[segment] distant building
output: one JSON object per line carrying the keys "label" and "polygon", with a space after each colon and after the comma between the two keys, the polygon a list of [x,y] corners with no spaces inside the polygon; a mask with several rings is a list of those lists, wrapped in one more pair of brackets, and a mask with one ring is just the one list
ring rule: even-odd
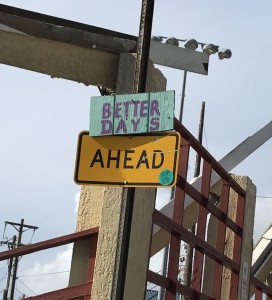
{"label": "distant building", "polygon": [[[158,300],[158,291],[154,290],[147,290],[146,293],[146,299],[144,300]],[[180,295],[177,295],[176,298],[176,300],[180,300],[181,299]]]}
{"label": "distant building", "polygon": [[146,300],[158,300],[158,291],[154,290],[147,290],[146,293]]}

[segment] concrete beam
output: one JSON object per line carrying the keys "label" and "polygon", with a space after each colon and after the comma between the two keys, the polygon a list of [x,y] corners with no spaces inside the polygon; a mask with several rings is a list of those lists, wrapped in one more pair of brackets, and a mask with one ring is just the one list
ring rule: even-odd
{"label": "concrete beam", "polygon": [[116,88],[117,73],[119,60],[119,55],[95,50],[56,41],[35,37],[28,35],[0,30],[0,63],[41,73],[50,75],[51,77],[62,78],[82,83],[86,85],[101,85],[112,89]]}

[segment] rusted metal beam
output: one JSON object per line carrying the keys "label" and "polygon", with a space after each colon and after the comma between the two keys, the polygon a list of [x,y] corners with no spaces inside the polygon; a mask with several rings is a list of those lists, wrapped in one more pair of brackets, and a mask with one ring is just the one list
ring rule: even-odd
{"label": "rusted metal beam", "polygon": [[[216,218],[225,222],[227,226],[237,234],[241,235],[242,233],[242,227],[237,224],[228,217],[227,213],[223,212],[212,203],[208,202],[207,207],[210,213],[214,215]],[[178,175],[177,186],[182,187],[183,185],[185,189],[187,194],[199,204],[202,206],[205,205],[205,201],[207,201],[207,198],[206,198],[197,190],[191,185],[187,182],[184,182],[180,175],[179,177]]]}
{"label": "rusted metal beam", "polygon": [[140,21],[139,35],[137,45],[136,59],[134,79],[133,93],[141,93],[145,92],[147,77],[148,62],[149,58],[150,44],[151,35],[153,19],[154,4],[154,0],[142,0],[141,18]]}
{"label": "rusted metal beam", "polygon": [[206,242],[200,239],[183,227],[178,225],[174,221],[163,214],[159,210],[155,210],[153,214],[153,222],[163,229],[174,235],[185,242],[200,250],[203,250],[203,254],[207,255],[214,260],[232,270],[237,273],[240,271],[240,265],[235,262],[231,259],[218,251]]}
{"label": "rusted metal beam", "polygon": [[90,239],[90,254],[88,264],[87,281],[92,281],[93,279],[94,270],[96,254],[98,238],[98,235],[96,234],[94,235],[92,235]]}
{"label": "rusted metal beam", "polygon": [[250,281],[250,283],[267,295],[267,296],[272,297],[272,289],[264,283],[256,278],[257,277],[251,276]]}
{"label": "rusted metal beam", "polygon": [[135,53],[136,47],[137,37],[130,35],[98,27],[77,22],[55,17],[18,8],[1,4],[0,5],[0,23],[4,24],[25,33],[38,37],[67,42],[73,44],[89,48],[94,42],[98,43],[97,46],[107,47],[107,51],[118,53],[129,52],[133,50],[133,48]]}
{"label": "rusted metal beam", "polygon": [[[149,55],[151,34],[153,18],[154,4],[154,0],[142,0],[141,14],[139,30],[139,34],[137,42],[137,46],[135,66],[134,72],[133,91],[136,94],[145,92],[146,87],[148,66]],[[131,239],[131,234],[133,219],[137,219],[138,216],[133,216],[140,212],[134,209],[135,201],[135,188],[125,188],[126,198],[126,204],[124,218],[124,229],[122,245],[125,248],[123,257],[122,268],[120,268],[120,279],[118,283],[117,292],[117,298],[121,300],[125,298],[125,294],[126,274],[128,266],[129,256],[129,247]]]}
{"label": "rusted metal beam", "polygon": [[[178,279],[179,266],[180,250],[180,239],[173,235],[171,235],[170,248],[169,254],[168,273],[167,277],[174,282],[177,283]],[[175,223],[181,226],[183,219],[184,203],[185,193],[185,189],[177,186],[175,193],[174,203],[173,220]],[[180,151],[179,158],[179,163],[178,172],[182,178],[186,181],[187,176],[189,156],[190,146],[188,141],[181,139]],[[176,289],[167,289],[165,297],[166,300],[174,300],[176,297]]]}
{"label": "rusted metal beam", "polygon": [[[152,271],[148,270],[148,275],[147,277],[149,282],[153,283],[167,289],[175,288],[173,289],[176,290],[176,293],[185,296],[190,297],[190,299],[207,300],[216,300],[216,298],[211,297],[202,293],[197,292],[193,289],[179,283],[175,283],[171,280],[168,278],[162,276]],[[175,298],[176,300],[176,296],[175,294]]]}
{"label": "rusted metal beam", "polygon": [[86,283],[66,288],[47,293],[31,297],[27,297],[27,299],[32,300],[69,300],[74,299],[78,297],[90,297],[91,293],[91,290],[92,282],[86,282]]}
{"label": "rusted metal beam", "polygon": [[211,163],[213,169],[222,179],[227,180],[230,182],[230,186],[239,194],[243,196],[245,196],[245,192],[241,187],[228,173],[221,165],[199,142],[176,118],[175,117],[175,123],[174,121],[175,129],[175,130],[179,132],[183,138],[184,138],[190,141],[190,144],[193,149],[196,150],[203,159]]}
{"label": "rusted metal beam", "polygon": [[[199,207],[199,211],[197,223],[198,224],[197,228],[196,237],[203,241],[205,240],[208,210],[207,209],[210,190],[210,184],[212,168],[211,164],[204,160],[203,167],[203,173],[201,189],[201,193],[205,200],[204,205]],[[204,254],[202,249],[197,249],[196,247],[195,251],[192,285],[197,292],[201,291],[202,280],[203,268]]]}
{"label": "rusted metal beam", "polygon": [[97,236],[99,229],[98,227],[90,229],[84,231],[78,232],[60,237],[55,238],[40,242],[33,244],[20,247],[15,249],[2,252],[0,252],[0,261],[8,259],[15,257],[21,256],[35,252],[60,246],[71,243],[76,242],[74,241],[85,239],[93,236]]}
{"label": "rusted metal beam", "polygon": [[[213,286],[212,295],[217,299],[219,299],[221,294],[222,280],[223,266],[217,262],[216,261],[214,265],[213,278],[213,282],[214,282]],[[226,224],[224,222],[218,221],[217,230],[217,235],[216,248],[220,253],[224,253],[225,245],[226,228]],[[228,183],[229,182],[223,181],[222,184],[220,202],[219,204],[219,208],[223,213],[227,214],[228,210],[229,197],[230,187]]]}

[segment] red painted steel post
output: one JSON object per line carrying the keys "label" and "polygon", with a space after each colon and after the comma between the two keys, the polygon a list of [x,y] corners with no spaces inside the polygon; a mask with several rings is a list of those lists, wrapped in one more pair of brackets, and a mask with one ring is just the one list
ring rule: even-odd
{"label": "red painted steel post", "polygon": [[[222,280],[223,265],[215,261],[213,276],[213,280],[212,295],[215,299],[220,299],[221,294]],[[225,241],[226,229],[226,225],[224,221],[222,220],[218,220],[217,234],[216,249],[222,253],[224,255]],[[228,213],[229,195],[230,190],[230,186],[228,182],[224,181],[222,181],[221,193],[220,200],[219,209],[226,214]]]}
{"label": "red painted steel post", "polygon": [[[202,194],[205,198],[205,203],[206,201],[205,207],[201,206],[199,208],[199,213],[197,223],[197,237],[205,241],[206,228],[207,218],[207,207],[209,199],[210,187],[211,176],[212,168],[211,164],[204,159],[202,176],[201,191]],[[193,270],[192,286],[197,292],[201,292],[201,288],[203,268],[203,262],[204,258],[203,251],[199,250],[200,249],[195,249],[194,265]]]}
{"label": "red painted steel post", "polygon": [[[88,265],[87,278],[86,277],[87,282],[91,282],[93,281],[94,268],[95,264],[96,253],[97,247],[98,235],[97,235],[90,237],[90,253]],[[90,300],[90,296],[89,295],[85,295],[87,296],[84,296],[84,300]],[[91,283],[90,289],[91,291],[92,284],[93,283]]]}
{"label": "red painted steel post", "polygon": [[94,267],[95,263],[96,253],[97,247],[98,235],[97,235],[90,237],[90,253],[88,265],[87,281],[92,281],[93,279]]}
{"label": "red painted steel post", "polygon": [[[166,290],[165,300],[176,300],[176,285],[178,278],[179,267],[180,245],[181,240],[172,234],[171,233],[170,249],[169,254],[168,273],[168,277],[171,281],[170,288]],[[181,138],[180,152],[179,159],[178,175],[186,182],[188,168],[189,152],[190,148],[190,144],[186,139]],[[184,185],[182,188],[177,186],[176,189],[174,201],[173,216],[173,221],[179,225],[182,225],[184,205],[185,192]]]}
{"label": "red painted steel post", "polygon": [[257,288],[256,287],[255,294],[255,300],[262,300],[262,291]]}
{"label": "red painted steel post", "polygon": [[[243,228],[244,218],[245,200],[245,196],[238,195],[237,203],[236,218],[236,224]],[[242,232],[241,235],[235,234],[234,240],[233,255],[233,260],[241,266],[241,257],[242,239]],[[233,271],[232,271],[231,275],[230,294],[230,299],[236,300],[238,297],[238,292],[239,274]]]}

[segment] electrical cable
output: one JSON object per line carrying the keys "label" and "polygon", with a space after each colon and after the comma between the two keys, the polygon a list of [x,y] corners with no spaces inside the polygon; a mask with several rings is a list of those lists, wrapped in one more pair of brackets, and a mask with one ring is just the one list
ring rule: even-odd
{"label": "electrical cable", "polygon": [[23,275],[17,276],[17,278],[20,278],[33,277],[41,276],[50,275],[65,273],[71,272],[69,271],[60,271],[58,272],[45,273],[39,274]]}
{"label": "electrical cable", "polygon": [[24,295],[24,293],[22,293],[16,286],[15,289],[16,290],[22,295]]}
{"label": "electrical cable", "polygon": [[28,287],[18,278],[16,279],[27,289],[34,295],[38,295],[34,292]]}

